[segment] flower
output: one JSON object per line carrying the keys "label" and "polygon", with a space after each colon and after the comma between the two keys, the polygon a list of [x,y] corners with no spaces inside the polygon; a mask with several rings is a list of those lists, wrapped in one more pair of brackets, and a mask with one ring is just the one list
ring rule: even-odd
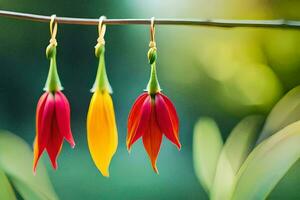
{"label": "flower", "polygon": [[56,161],[62,147],[64,137],[69,143],[73,149],[75,145],[70,126],[70,109],[68,100],[65,96],[60,90],[54,93],[50,92],[45,92],[40,98],[37,106],[36,119],[36,135],[34,147],[34,171],[36,171],[36,167],[39,159],[45,149],[47,150],[50,159],[53,167],[55,170],[57,167],[57,161]]}
{"label": "flower", "polygon": [[50,60],[50,66],[47,81],[44,89],[45,93],[41,96],[38,102],[36,113],[36,135],[34,143],[34,149],[33,170],[35,174],[36,168],[39,160],[41,156],[45,149],[48,153],[51,162],[54,169],[57,169],[57,158],[61,150],[64,137],[69,143],[73,149],[75,145],[71,130],[70,121],[70,108],[69,103],[65,95],[61,92],[62,88],[57,71],[56,60],[56,45],[51,42],[47,49],[47,56]]}
{"label": "flower", "polygon": [[130,151],[132,144],[142,136],[144,146],[150,158],[152,166],[154,171],[158,173],[156,162],[160,148],[163,134],[180,150],[181,146],[179,139],[178,130],[179,121],[178,123],[178,117],[174,106],[167,96],[159,92],[153,96],[148,93],[149,92],[145,92],[138,97],[133,106],[130,112],[128,119],[127,147]]}
{"label": "flower", "polygon": [[88,112],[87,119],[87,137],[90,153],[94,162],[96,166],[102,174],[104,176],[109,177],[109,167],[111,160],[117,149],[118,143],[118,136],[115,117],[113,103],[110,94],[112,91],[110,84],[109,84],[106,72],[104,58],[104,45],[100,45],[98,44],[95,49],[96,55],[99,59],[98,72],[97,70],[96,80],[92,89],[90,91],[94,93],[91,100]]}
{"label": "flower", "polygon": [[108,169],[112,158],[116,151],[118,143],[118,138],[113,105],[112,98],[108,92],[102,92],[98,90],[93,94],[90,105],[88,113],[87,122],[88,144],[90,151],[92,157],[95,164],[102,174],[107,177],[110,175]]}
{"label": "flower", "polygon": [[126,144],[129,151],[134,143],[142,136],[144,146],[148,154],[151,161],[152,166],[155,172],[158,173],[158,170],[156,165],[156,161],[159,153],[163,135],[173,143],[179,150],[181,146],[179,139],[179,120],[174,106],[170,99],[162,93],[157,79],[156,70],[156,66],[153,57],[156,58],[156,55],[148,55],[151,66],[151,73],[149,82],[146,91],[137,98],[130,112],[128,119],[128,128]]}

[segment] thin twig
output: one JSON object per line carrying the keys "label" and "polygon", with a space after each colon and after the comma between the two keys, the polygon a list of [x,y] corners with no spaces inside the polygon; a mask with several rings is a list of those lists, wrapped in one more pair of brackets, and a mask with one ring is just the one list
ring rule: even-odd
{"label": "thin twig", "polygon": [[[155,19],[155,25],[179,25],[202,26],[208,26],[229,28],[236,27],[256,27],[275,28],[279,28],[300,29],[300,21],[288,20],[281,19],[273,20],[236,20],[214,19]],[[49,22],[51,18],[50,16],[39,15],[24,13],[0,10],[0,16],[10,18],[18,19],[23,20],[27,20],[41,22]],[[92,25],[98,25],[100,19],[86,18],[80,18],[60,17],[56,17],[56,21],[61,24],[69,24]],[[103,20],[103,24],[116,25],[139,24],[151,24],[151,19],[107,19]]]}

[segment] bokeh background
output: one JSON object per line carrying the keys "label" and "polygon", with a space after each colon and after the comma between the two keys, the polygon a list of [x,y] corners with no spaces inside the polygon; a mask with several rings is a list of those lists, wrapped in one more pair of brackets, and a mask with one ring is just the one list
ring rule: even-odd
{"label": "bokeh background", "polygon": [[[119,146],[110,168],[111,178],[103,178],[92,162],[87,146],[85,125],[87,111],[91,95],[89,91],[94,81],[97,64],[97,60],[94,55],[94,47],[98,35],[96,26],[58,25],[58,69],[65,92],[71,104],[73,133],[76,141],[76,147],[73,151],[66,143],[59,158],[59,169],[53,172],[45,155],[42,160],[46,163],[55,189],[61,199],[208,199],[195,176],[193,169],[192,154],[192,133],[195,122],[201,116],[212,116],[219,125],[225,139],[234,125],[243,117],[249,114],[260,114],[267,115],[274,104],[287,91],[300,83],[300,31],[292,30],[238,28],[232,29],[204,27],[174,26],[156,26],[156,36],[158,51],[158,74],[163,91],[172,99],[178,110],[181,124],[180,135],[183,148],[179,153],[165,138],[162,146],[158,161],[159,176],[153,172],[141,141],[137,142],[129,156],[125,146],[127,116],[133,102],[146,86],[150,70],[146,57],[149,39],[149,26],[143,25],[108,26],[106,34],[106,60],[108,75],[114,91],[113,97],[119,132]],[[300,1],[296,0],[283,1],[279,0],[163,0],[142,1],[138,0],[74,0],[70,1],[0,0],[0,9],[47,15],[55,14],[62,16],[96,18],[104,14],[109,18],[149,18],[153,16],[157,18],[213,18],[236,19],[271,19],[280,18],[300,20]],[[49,24],[0,18],[0,128],[10,130],[32,144],[35,133],[35,114],[36,104],[46,80],[49,64],[45,56],[45,50],[49,40]],[[271,193],[270,199],[299,199],[300,184],[299,162]]]}

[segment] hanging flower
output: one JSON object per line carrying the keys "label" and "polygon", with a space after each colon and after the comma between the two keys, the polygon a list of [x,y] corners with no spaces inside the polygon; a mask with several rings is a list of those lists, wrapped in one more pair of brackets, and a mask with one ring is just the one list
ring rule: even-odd
{"label": "hanging flower", "polygon": [[109,177],[109,167],[111,160],[117,149],[118,143],[118,137],[115,117],[113,104],[111,96],[112,90],[108,80],[105,67],[104,54],[104,43],[102,39],[102,43],[98,43],[95,48],[95,53],[99,60],[99,64],[95,82],[93,87],[91,91],[94,93],[91,100],[88,112],[87,119],[87,137],[90,153],[94,162],[96,166],[102,174],[104,176]]}
{"label": "hanging flower", "polygon": [[38,102],[36,114],[36,135],[34,145],[34,154],[33,169],[35,173],[39,159],[46,148],[46,152],[47,151],[53,167],[55,169],[57,169],[57,158],[62,146],[64,137],[69,143],[73,149],[75,145],[70,126],[70,108],[69,103],[65,95],[61,92],[62,88],[57,71],[56,60],[56,44],[51,42],[47,49],[47,56],[50,60],[50,66],[47,81],[44,90],[46,91],[40,98]]}
{"label": "hanging flower", "polygon": [[179,150],[181,146],[179,139],[179,134],[178,130],[179,122],[175,107],[168,97],[162,93],[157,79],[155,59],[156,59],[156,49],[150,48],[148,55],[149,61],[151,65],[151,73],[149,82],[147,88],[146,92],[139,96],[135,102],[130,112],[128,119],[128,129],[127,138],[126,142],[128,150],[130,151],[131,147],[135,141],[142,137],[144,146],[150,158],[152,166],[155,172],[158,173],[156,162],[159,152],[162,140],[162,136],[165,135]]}

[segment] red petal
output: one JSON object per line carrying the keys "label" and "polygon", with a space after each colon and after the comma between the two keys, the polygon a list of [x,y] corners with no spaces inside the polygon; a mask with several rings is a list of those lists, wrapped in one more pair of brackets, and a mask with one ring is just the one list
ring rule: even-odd
{"label": "red petal", "polygon": [[144,146],[150,158],[152,166],[155,172],[158,173],[158,170],[156,164],[157,158],[159,153],[162,140],[162,133],[159,127],[157,122],[154,108],[152,108],[151,112],[151,116],[148,122],[148,126],[144,134],[143,135],[143,140]]}
{"label": "red petal", "polygon": [[71,130],[70,121],[70,106],[68,101],[64,94],[61,92],[59,91],[55,93],[55,109],[56,117],[60,134],[62,134],[65,138],[70,144],[73,149],[75,145]]}
{"label": "red petal", "polygon": [[55,107],[55,102],[54,97],[52,93],[49,93],[47,97],[41,121],[41,131],[39,132],[38,139],[38,144],[39,148],[45,148],[48,142],[48,138],[50,137],[52,124],[52,120],[54,115]]}
{"label": "red petal", "polygon": [[171,101],[167,96],[162,93],[159,94],[163,97],[163,98],[165,102],[167,105],[170,115],[172,122],[175,126],[175,129],[178,135],[179,132],[178,131],[179,121],[177,113],[175,107]]}
{"label": "red petal", "polygon": [[62,147],[63,141],[63,136],[64,135],[60,134],[57,120],[54,115],[54,117],[52,121],[51,132],[46,148],[47,151],[53,167],[55,169],[57,169],[57,160],[58,154],[59,154]]}
{"label": "red petal", "polygon": [[40,157],[44,150],[44,148],[39,147],[37,140],[39,140],[39,137],[37,136],[41,135],[41,125],[43,113],[47,97],[49,93],[47,92],[45,92],[40,98],[37,105],[36,116],[36,136],[34,142],[34,154],[33,169],[34,173],[36,171],[36,167]]}
{"label": "red petal", "polygon": [[[148,95],[148,93],[144,93],[140,95],[136,100],[129,114],[128,121],[128,131],[130,132],[134,126],[135,122],[136,122],[138,117],[141,112],[141,108],[144,102],[144,101]],[[127,140],[132,136],[128,134],[127,136]]]}
{"label": "red petal", "polygon": [[132,128],[128,130],[129,132],[127,133],[131,136],[128,139],[127,143],[127,147],[129,151],[131,147],[131,146],[135,141],[141,137],[146,130],[148,125],[148,122],[150,118],[151,110],[151,96],[147,95],[140,110],[140,114],[136,115],[138,116],[133,116],[133,118],[136,117]]}
{"label": "red petal", "polygon": [[176,111],[172,103],[167,97],[162,95],[158,93],[155,97],[155,103],[156,117],[160,128],[167,138],[180,149],[181,147],[178,136],[178,119]]}

